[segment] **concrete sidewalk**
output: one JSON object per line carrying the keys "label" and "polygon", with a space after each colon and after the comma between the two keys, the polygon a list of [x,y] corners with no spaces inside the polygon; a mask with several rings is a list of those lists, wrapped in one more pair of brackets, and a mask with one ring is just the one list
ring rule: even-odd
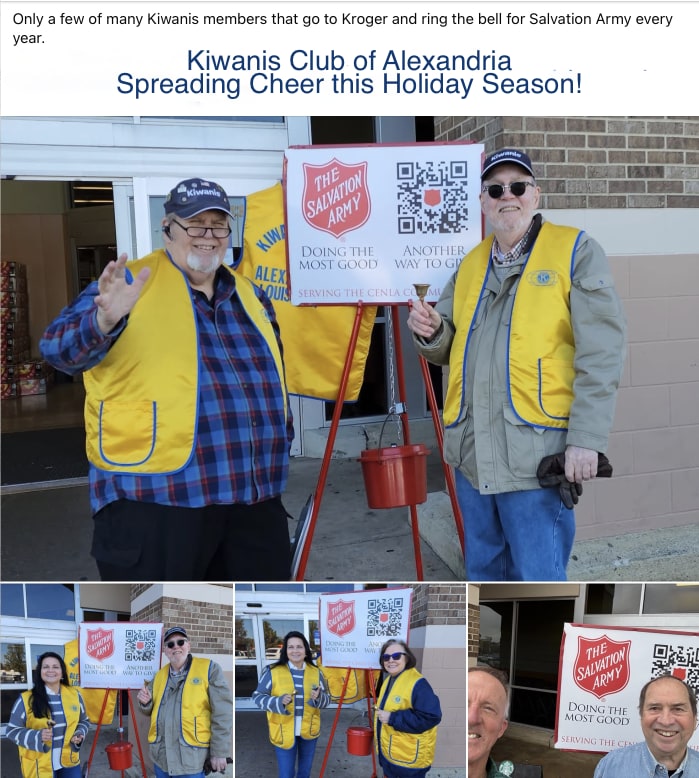
{"label": "concrete sidewalk", "polygon": [[[344,456],[331,460],[305,576],[307,580],[406,582],[417,580],[408,508],[369,509],[359,461],[345,452]],[[2,578],[6,582],[32,580],[71,582],[99,579],[96,566],[89,553],[92,531],[87,488],[84,484],[57,488],[40,488],[33,491],[4,491],[1,502]],[[567,579],[577,581],[695,581],[699,567],[699,524],[575,542]],[[427,459],[428,501],[418,508],[424,581],[451,581],[464,579],[461,553],[449,498],[444,489],[444,476],[441,461],[433,446]],[[291,460],[289,484],[283,501],[292,516],[298,517],[309,495],[315,492],[322,463],[319,458],[301,457]],[[290,533],[295,532],[296,520],[290,520]]]}
{"label": "concrete sidewalk", "polygon": [[[406,582],[417,580],[408,508],[374,510],[368,507],[360,463],[354,458],[339,458],[331,460],[305,576],[309,580]],[[2,541],[2,578],[4,582],[33,580],[73,582],[98,579],[98,572],[90,551],[92,528],[87,488],[84,484],[60,488],[42,488],[31,491],[3,492],[1,517]],[[309,495],[316,491],[322,460],[310,458],[292,458],[288,488],[283,502],[291,515],[298,518]],[[424,579],[434,581],[459,580],[457,576],[424,541],[421,545]],[[441,461],[433,451],[428,457],[428,491],[440,490],[444,482]],[[293,537],[297,521],[291,520],[290,531]],[[458,545],[453,518],[451,522],[454,541]]]}
{"label": "concrete sidewalk", "polygon": [[[263,711],[248,710],[235,712],[235,776],[258,776],[262,778],[275,778],[278,774],[274,748],[269,742],[266,715]],[[347,727],[367,727],[366,703],[357,703],[357,709],[350,705],[342,708],[327,756],[327,761],[323,775],[351,778],[370,778],[373,774],[373,761],[371,756],[359,756],[347,753]],[[326,709],[321,712],[321,733],[318,740],[310,778],[318,778],[325,759],[336,709]],[[464,767],[433,767],[428,774],[430,778],[466,778],[465,757],[465,747],[464,743]],[[377,765],[377,775],[382,776],[382,769]],[[362,704],[365,710],[359,709]]]}

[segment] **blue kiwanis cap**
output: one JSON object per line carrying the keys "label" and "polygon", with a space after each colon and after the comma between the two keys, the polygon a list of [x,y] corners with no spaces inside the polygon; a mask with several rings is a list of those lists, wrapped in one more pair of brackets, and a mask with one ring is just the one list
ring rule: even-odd
{"label": "blue kiwanis cap", "polygon": [[531,176],[535,177],[531,161],[529,157],[525,152],[515,149],[504,149],[488,156],[485,160],[481,176],[481,180],[485,179],[486,175],[494,168],[499,165],[508,163],[518,165],[526,170]]}
{"label": "blue kiwanis cap", "polygon": [[190,218],[206,210],[220,210],[232,216],[229,200],[223,188],[218,183],[197,178],[182,181],[173,188],[167,196],[164,206],[165,214],[173,214],[182,218]]}
{"label": "blue kiwanis cap", "polygon": [[173,626],[166,630],[163,637],[164,641],[168,640],[172,635],[177,634],[181,634],[185,639],[189,639],[186,631],[184,627],[178,626]]}

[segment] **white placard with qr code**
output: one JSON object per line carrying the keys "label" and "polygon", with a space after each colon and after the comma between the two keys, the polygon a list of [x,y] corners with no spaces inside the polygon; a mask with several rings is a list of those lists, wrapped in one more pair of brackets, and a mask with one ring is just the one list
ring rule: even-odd
{"label": "white placard with qr code", "polygon": [[320,596],[319,612],[320,645],[323,665],[330,667],[346,667],[366,669],[380,669],[379,652],[385,641],[396,638],[408,642],[412,593],[413,589],[374,589],[366,591],[351,591]]}
{"label": "white placard with qr code", "polygon": [[287,235],[287,260],[293,305],[405,303],[417,296],[412,284],[430,284],[426,299],[435,302],[464,257],[482,238],[482,223],[479,199],[482,144],[454,143],[417,143],[401,145],[371,145],[328,147],[291,147],[286,151],[284,182]]}
{"label": "white placard with qr code", "polygon": [[[696,694],[699,690],[699,631],[672,631],[588,625],[565,624],[559,671],[555,748],[579,751],[607,752],[630,744],[644,742],[638,707],[641,689],[649,680],[665,675],[673,675],[686,683]],[[699,749],[699,734],[695,730],[689,743],[690,748]],[[688,617],[688,628],[699,628],[695,618]]]}
{"label": "white placard with qr code", "polygon": [[120,622],[112,623],[81,623],[79,629],[80,672],[81,686],[85,688],[132,689],[140,688],[145,680],[151,680],[160,667],[163,623],[140,623]]}

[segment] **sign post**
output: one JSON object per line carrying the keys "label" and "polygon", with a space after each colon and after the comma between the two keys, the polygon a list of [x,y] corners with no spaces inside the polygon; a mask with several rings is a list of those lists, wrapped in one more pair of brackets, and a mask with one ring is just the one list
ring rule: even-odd
{"label": "sign post", "polygon": [[[119,714],[119,733],[123,733],[123,712],[119,694],[125,689],[132,722],[136,721],[131,689],[140,687],[144,679],[151,679],[160,667],[163,623],[133,623],[129,622],[101,623],[83,623],[79,626],[79,649],[80,687],[87,689],[104,689],[104,697],[91,750],[87,761],[86,774],[89,772],[101,728],[110,691],[117,690],[117,703]],[[143,778],[148,778],[138,728],[134,725],[134,730]]]}
{"label": "sign post", "polygon": [[[386,305],[395,339],[396,372],[401,400],[406,396],[403,356],[399,332],[399,307],[412,298],[416,284],[429,300],[436,301],[463,257],[483,237],[479,199],[482,144],[418,143],[395,145],[292,147],[285,152],[284,181],[287,262],[290,299],[296,305],[332,306],[356,304],[358,308],[316,490],[305,533],[306,542],[294,577],[303,580],[346,390],[348,372],[356,346],[361,307],[365,305]],[[426,362],[419,360],[441,456],[443,436],[437,405]],[[460,545],[464,549],[463,528],[452,471],[441,458]],[[417,506],[410,507],[417,580],[423,580]],[[406,445],[410,443],[407,409],[402,401],[389,410],[399,415]]]}

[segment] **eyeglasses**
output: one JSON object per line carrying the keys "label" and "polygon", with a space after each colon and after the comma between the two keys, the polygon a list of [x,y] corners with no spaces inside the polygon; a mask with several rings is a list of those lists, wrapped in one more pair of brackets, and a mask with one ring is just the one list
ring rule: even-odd
{"label": "eyeglasses", "polygon": [[215,227],[193,226],[186,226],[182,224],[175,219],[171,221],[185,231],[189,237],[204,237],[210,230],[213,237],[220,239],[228,237],[232,231],[230,227]]}
{"label": "eyeglasses", "polygon": [[170,641],[165,644],[167,648],[172,649],[177,645],[178,647],[182,647],[187,641],[184,639],[179,639],[175,641]]}
{"label": "eyeglasses", "polygon": [[382,654],[382,662],[386,662],[390,660],[398,661],[402,656],[407,656],[406,652],[397,652],[389,654]]}
{"label": "eyeglasses", "polygon": [[535,187],[534,183],[526,181],[518,181],[508,185],[495,184],[482,186],[482,192],[487,192],[492,199],[497,199],[501,198],[506,190],[508,190],[515,196],[519,197],[525,194],[527,187]]}

